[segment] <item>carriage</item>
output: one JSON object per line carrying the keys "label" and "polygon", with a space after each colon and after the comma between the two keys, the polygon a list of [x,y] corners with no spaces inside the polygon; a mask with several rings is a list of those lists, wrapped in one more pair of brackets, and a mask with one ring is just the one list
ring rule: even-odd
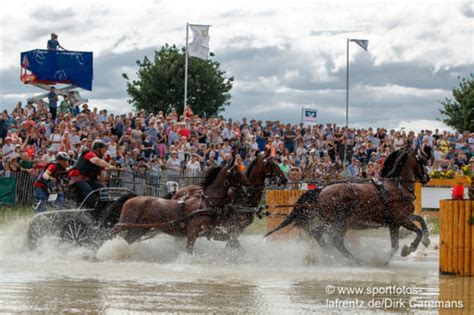
{"label": "carriage", "polygon": [[[53,208],[48,211],[37,213],[30,222],[27,234],[28,243],[30,247],[35,247],[39,239],[48,236],[53,236],[58,237],[63,240],[78,245],[82,245],[95,246],[99,245],[107,238],[110,228],[107,224],[102,216],[102,212],[122,196],[135,193],[131,189],[123,187],[105,187],[93,191],[76,207],[72,207],[68,209],[57,209]],[[89,208],[85,207],[89,198],[95,197],[95,208]],[[55,195],[53,194],[53,200]]]}

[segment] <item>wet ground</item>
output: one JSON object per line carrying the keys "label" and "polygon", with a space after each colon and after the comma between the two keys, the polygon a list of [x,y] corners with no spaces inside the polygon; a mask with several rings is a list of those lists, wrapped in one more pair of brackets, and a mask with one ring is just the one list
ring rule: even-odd
{"label": "wet ground", "polygon": [[[406,258],[401,258],[399,253],[386,265],[390,244],[387,230],[381,230],[364,235],[351,250],[364,262],[365,266],[355,266],[337,253],[322,253],[306,241],[268,241],[259,236],[244,236],[242,240],[243,250],[226,250],[224,244],[201,239],[196,244],[196,253],[192,256],[185,254],[185,243],[165,236],[130,245],[120,239],[109,241],[96,250],[75,247],[53,238],[44,238],[35,250],[29,250],[26,244],[27,219],[18,219],[0,228],[0,313],[87,313],[152,312],[277,314],[326,313],[371,313],[375,312],[412,313],[474,313],[474,279],[438,275],[438,263],[437,236],[432,236],[432,245],[427,249],[422,249]],[[411,242],[414,236],[410,234],[400,245]]]}

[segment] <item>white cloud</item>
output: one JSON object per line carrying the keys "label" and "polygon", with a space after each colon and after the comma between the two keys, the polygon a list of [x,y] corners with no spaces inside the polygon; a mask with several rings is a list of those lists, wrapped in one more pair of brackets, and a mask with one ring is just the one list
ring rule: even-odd
{"label": "white cloud", "polygon": [[[13,90],[3,92],[0,107],[11,107],[16,98],[24,100],[33,91],[13,81],[12,67],[19,67],[19,52],[44,47],[51,31],[59,33],[61,45],[72,50],[92,50],[97,63],[94,92],[85,94],[96,104],[117,112],[131,108],[124,98],[125,82],[119,77],[123,71],[134,77],[136,55],[132,52],[141,52],[152,47],[157,49],[165,43],[185,45],[185,23],[211,23],[211,49],[224,70],[235,77],[232,104],[224,113],[240,118],[243,108],[265,120],[268,114],[282,119],[299,120],[292,112],[307,104],[319,104],[324,107],[322,118],[339,122],[344,122],[345,95],[346,37],[369,39],[369,51],[365,52],[352,42],[350,47],[351,77],[351,112],[354,125],[380,124],[382,115],[392,115],[383,120],[393,126],[413,122],[436,125],[439,105],[436,100],[449,96],[458,76],[467,77],[474,66],[474,30],[472,1],[435,1],[415,2],[408,0],[393,2],[355,1],[236,1],[124,1],[95,1],[55,2],[18,0],[4,2],[0,14],[0,84]],[[101,67],[109,57],[113,57],[107,69]],[[393,110],[399,103],[401,110]],[[251,55],[242,56],[245,51]]]}

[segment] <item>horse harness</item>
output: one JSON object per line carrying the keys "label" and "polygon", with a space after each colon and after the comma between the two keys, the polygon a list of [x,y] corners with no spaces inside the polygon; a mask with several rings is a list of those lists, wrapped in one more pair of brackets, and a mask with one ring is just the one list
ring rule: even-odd
{"label": "horse harness", "polygon": [[[413,202],[416,198],[413,190],[408,186],[404,182],[406,181],[398,180],[397,178],[397,186],[400,193],[400,198],[390,200],[390,194],[385,187],[383,182],[379,179],[371,179],[372,182],[376,188],[378,196],[382,203],[384,208],[384,217],[386,222],[393,222],[393,215],[391,211],[390,204],[394,202],[405,201]],[[408,197],[403,194],[403,187],[411,194]]]}

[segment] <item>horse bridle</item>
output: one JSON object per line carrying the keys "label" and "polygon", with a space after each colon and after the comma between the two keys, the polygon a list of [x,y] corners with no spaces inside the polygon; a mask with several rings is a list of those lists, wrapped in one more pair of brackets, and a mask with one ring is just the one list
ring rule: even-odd
{"label": "horse bridle", "polygon": [[[267,178],[272,179],[270,178],[275,177],[277,178],[276,182],[277,186],[281,180],[281,176],[279,175],[273,176],[272,172],[271,171],[267,166],[270,162],[271,163],[277,167],[278,167],[276,163],[274,162],[273,157],[271,157],[264,159],[265,167],[264,179],[265,178]],[[272,184],[271,181],[270,184]],[[266,184],[262,185],[265,186],[265,185]]]}
{"label": "horse bridle", "polygon": [[242,183],[234,184],[232,182],[229,178],[233,177],[231,176],[230,176],[235,167],[237,167],[237,165],[235,164],[227,170],[227,178],[224,183],[224,187],[227,189],[231,188],[233,187],[238,189],[242,189],[245,191],[246,191],[245,187]]}
{"label": "horse bridle", "polygon": [[407,190],[412,196],[416,198],[416,196],[415,189],[410,186],[409,184],[413,184],[417,182],[417,181],[421,181],[425,180],[424,175],[425,173],[426,175],[426,171],[425,167],[417,155],[415,155],[415,159],[418,167],[422,166],[420,167],[423,169],[424,173],[423,175],[419,175],[417,171],[415,174],[415,180],[407,180],[397,179],[401,186]]}

